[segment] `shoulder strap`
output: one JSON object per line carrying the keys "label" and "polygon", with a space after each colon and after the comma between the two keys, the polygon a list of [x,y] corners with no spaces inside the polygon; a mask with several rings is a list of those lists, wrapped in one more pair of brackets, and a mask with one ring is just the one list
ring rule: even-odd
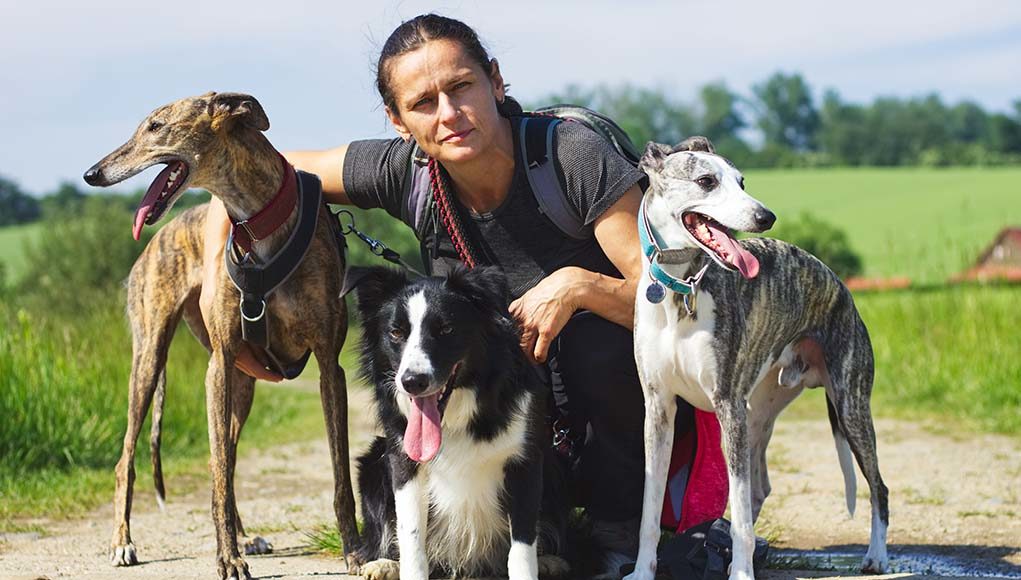
{"label": "shoulder strap", "polygon": [[562,121],[557,117],[534,116],[525,116],[521,118],[519,143],[522,149],[522,157],[525,161],[528,180],[541,212],[548,218],[565,234],[576,239],[584,240],[592,238],[592,227],[586,225],[576,209],[569,204],[566,194],[562,189],[556,171],[556,165],[553,158],[553,139],[555,127]]}

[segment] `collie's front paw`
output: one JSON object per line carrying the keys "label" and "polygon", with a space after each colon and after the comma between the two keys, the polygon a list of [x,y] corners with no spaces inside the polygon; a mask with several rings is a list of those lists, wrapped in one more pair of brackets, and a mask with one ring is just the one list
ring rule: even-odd
{"label": "collie's front paw", "polygon": [[538,557],[538,578],[546,579],[567,578],[570,574],[571,568],[569,563],[561,557],[554,555],[543,555]]}
{"label": "collie's front paw", "polygon": [[384,559],[380,559],[361,565],[358,573],[368,580],[400,580],[400,569],[398,561]]}

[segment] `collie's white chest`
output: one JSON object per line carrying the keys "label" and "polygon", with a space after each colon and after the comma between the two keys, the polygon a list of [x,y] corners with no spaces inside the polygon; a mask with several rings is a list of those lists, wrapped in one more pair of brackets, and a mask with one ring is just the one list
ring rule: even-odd
{"label": "collie's white chest", "polygon": [[658,304],[650,303],[646,298],[646,291],[651,281],[646,273],[639,285],[636,303],[635,334],[635,349],[640,375],[646,388],[654,390],[668,390],[680,396],[697,408],[707,411],[713,410],[710,394],[715,387],[717,374],[716,359],[713,353],[713,332],[715,324],[715,308],[711,295],[701,291],[696,298],[697,321],[687,317],[685,312],[674,305],[674,296],[668,289],[666,299]]}

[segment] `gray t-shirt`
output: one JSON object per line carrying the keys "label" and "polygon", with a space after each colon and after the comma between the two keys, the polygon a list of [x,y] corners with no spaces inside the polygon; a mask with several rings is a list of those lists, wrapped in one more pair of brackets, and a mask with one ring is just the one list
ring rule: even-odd
{"label": "gray t-shirt", "polygon": [[[472,212],[454,200],[470,240],[481,255],[476,258],[482,262],[498,266],[507,274],[513,297],[517,298],[545,277],[563,266],[574,266],[617,277],[621,275],[606,256],[594,236],[586,240],[575,239],[565,234],[539,210],[538,203],[531,190],[518,142],[520,117],[511,117],[514,139],[515,169],[508,196],[502,204],[490,212],[479,214]],[[554,128],[553,156],[561,186],[572,208],[590,225],[621,197],[626,191],[644,178],[644,174],[619,155],[609,142],[580,123],[563,121]],[[415,144],[394,139],[356,141],[349,144],[343,169],[343,180],[346,193],[354,205],[363,208],[382,208],[397,219],[402,219],[408,169]],[[433,274],[441,274],[460,262],[449,237],[441,226],[438,247],[433,249],[432,235],[422,240],[424,256],[430,257]]]}

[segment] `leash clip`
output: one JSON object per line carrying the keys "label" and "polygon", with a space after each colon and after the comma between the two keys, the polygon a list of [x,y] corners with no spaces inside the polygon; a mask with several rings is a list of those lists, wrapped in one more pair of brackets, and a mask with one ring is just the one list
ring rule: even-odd
{"label": "leash clip", "polygon": [[248,220],[244,220],[237,223],[235,227],[241,227],[246,233],[249,237],[253,244],[256,242],[260,241],[260,240],[251,229],[248,224]]}

